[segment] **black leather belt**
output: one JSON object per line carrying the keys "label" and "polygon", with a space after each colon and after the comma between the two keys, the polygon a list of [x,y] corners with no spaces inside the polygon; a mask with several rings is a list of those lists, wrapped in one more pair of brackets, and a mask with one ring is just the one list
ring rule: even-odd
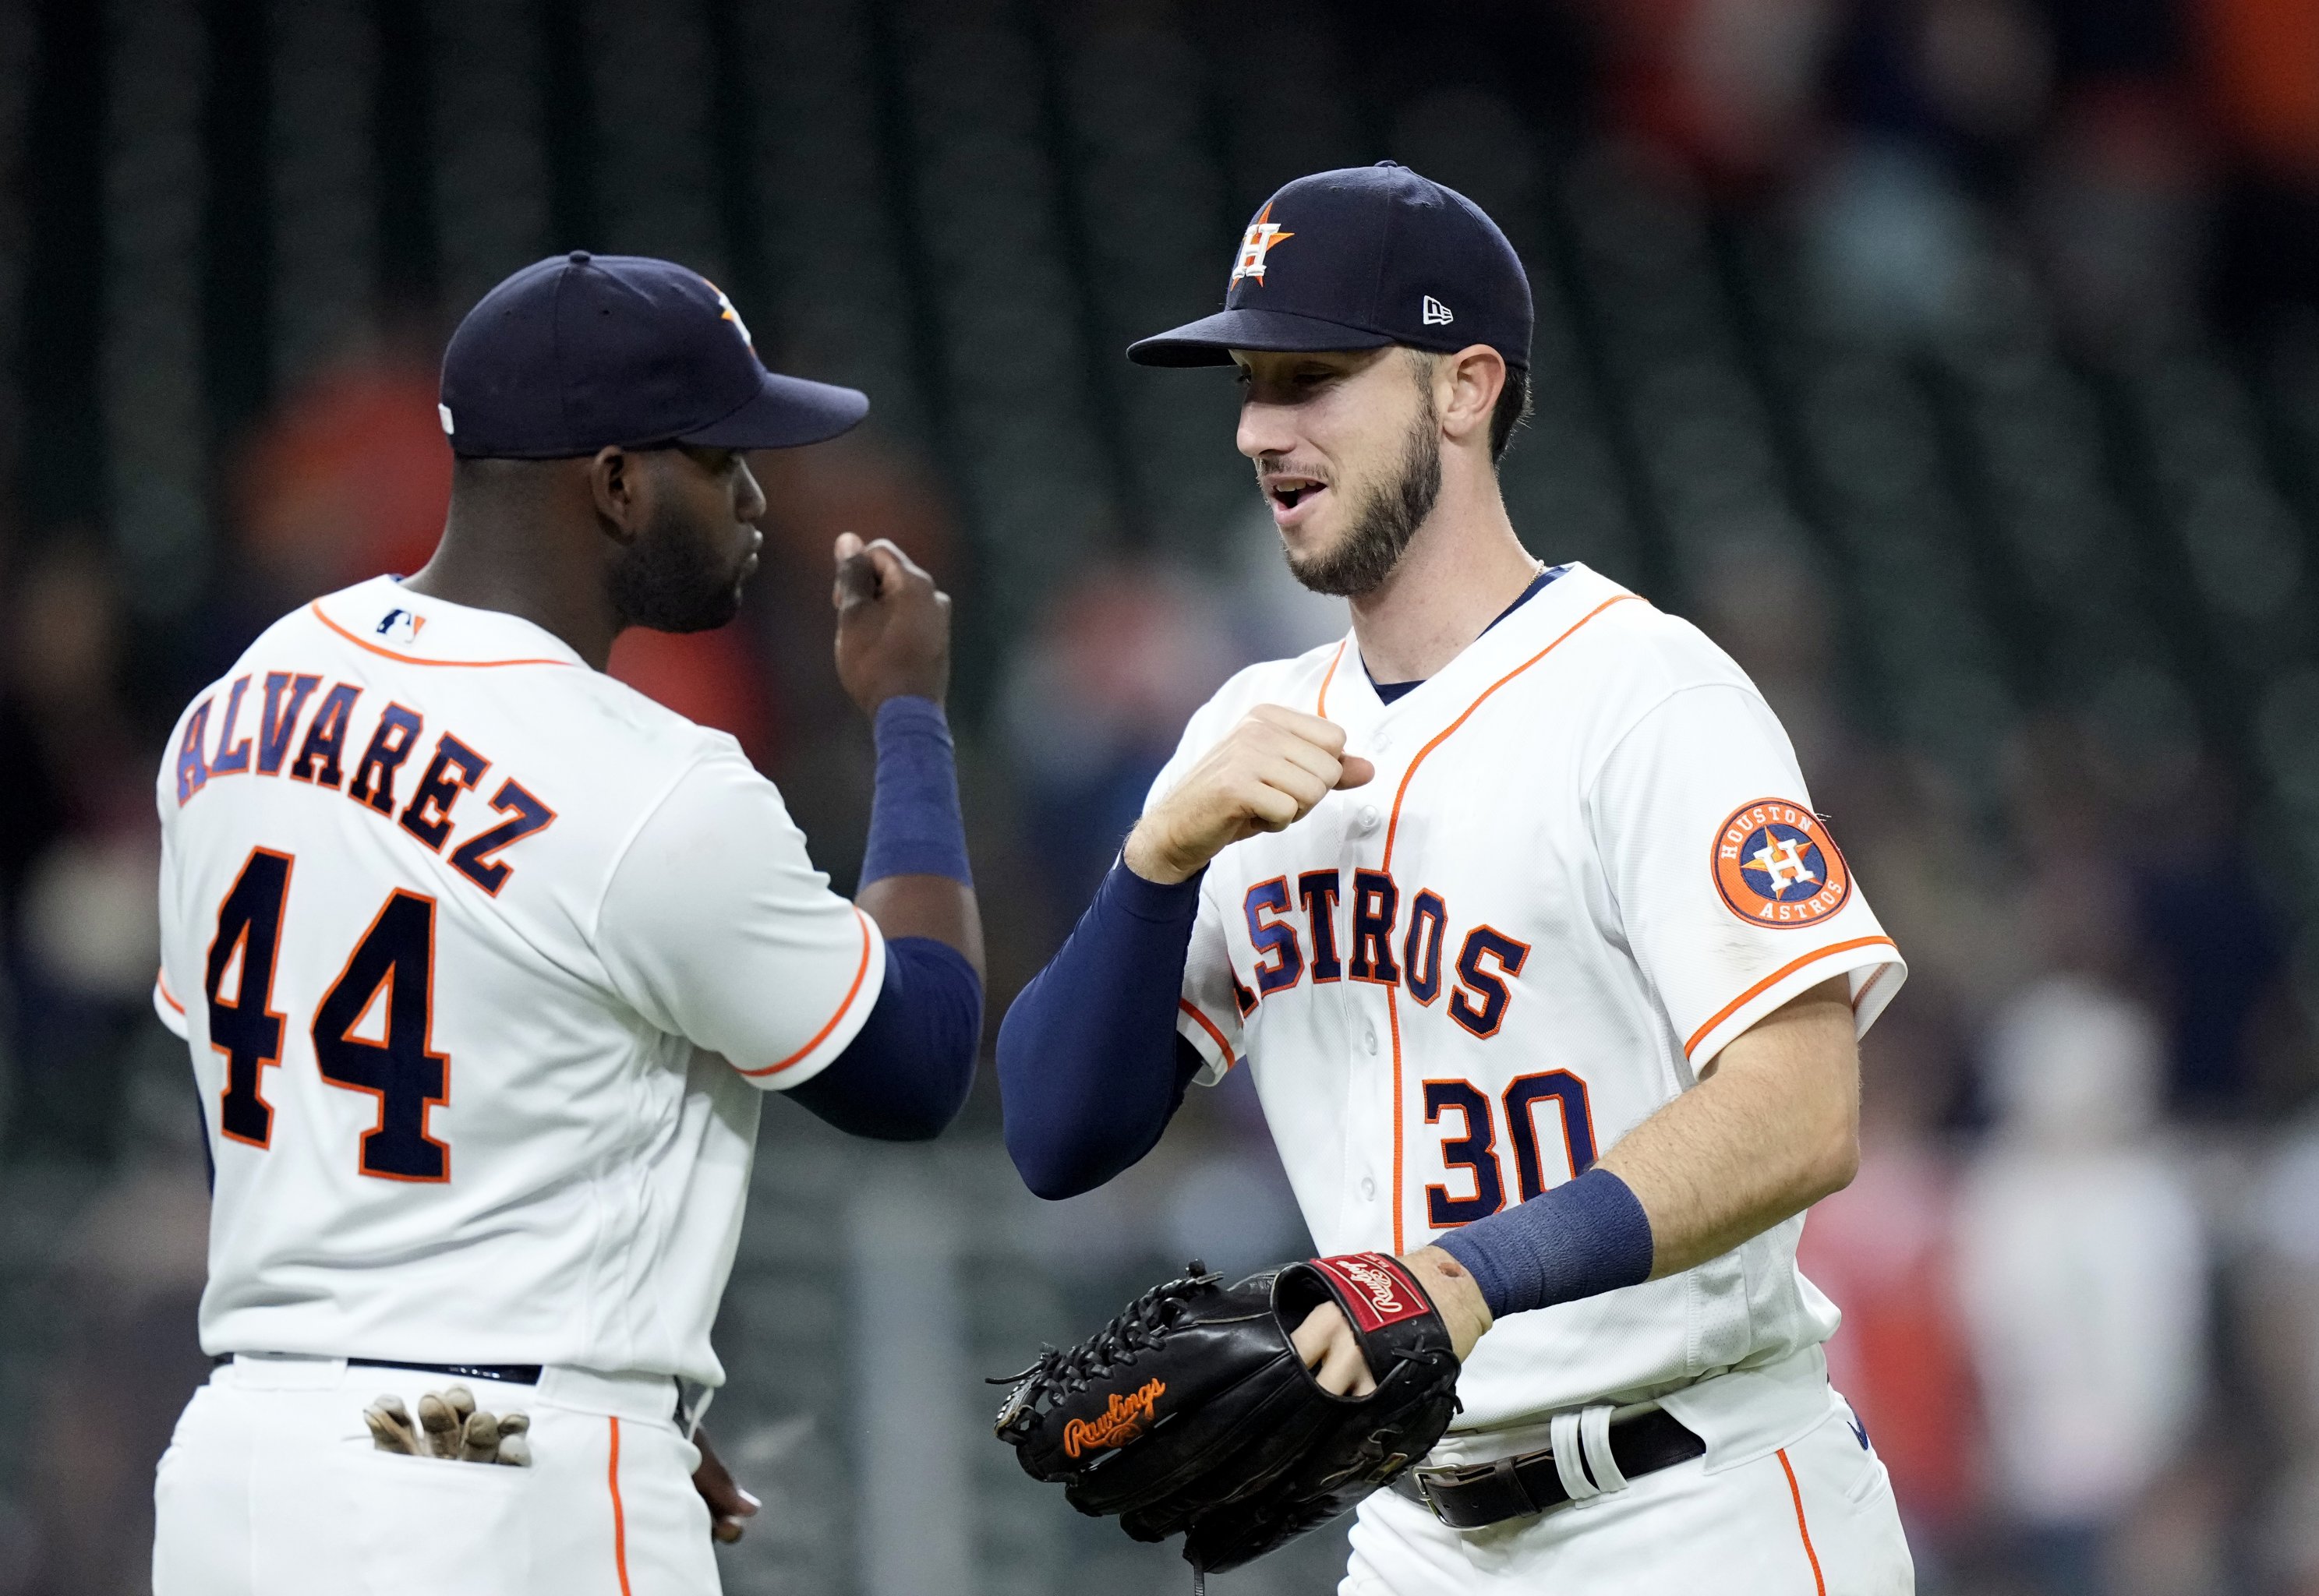
{"label": "black leather belt", "polygon": [[544,1365],[444,1365],[366,1358],[348,1357],[348,1366],[383,1367],[438,1374],[463,1378],[478,1378],[527,1385],[537,1385],[541,1377]]}
{"label": "black leather belt", "polygon": [[[349,1366],[383,1367],[437,1374],[459,1378],[478,1378],[527,1385],[537,1385],[541,1377],[544,1365],[461,1365],[438,1364],[355,1357],[346,1359]],[[220,1354],[212,1361],[220,1366],[232,1362],[236,1354]]]}
{"label": "black leather belt", "polygon": [[[1395,1489],[1430,1507],[1441,1522],[1458,1529],[1475,1529],[1511,1519],[1538,1514],[1566,1502],[1570,1499],[1550,1450],[1542,1450],[1475,1465],[1409,1471],[1394,1483]],[[1609,1427],[1610,1453],[1621,1473],[1630,1480],[1704,1455],[1705,1442],[1663,1409],[1654,1409]]]}

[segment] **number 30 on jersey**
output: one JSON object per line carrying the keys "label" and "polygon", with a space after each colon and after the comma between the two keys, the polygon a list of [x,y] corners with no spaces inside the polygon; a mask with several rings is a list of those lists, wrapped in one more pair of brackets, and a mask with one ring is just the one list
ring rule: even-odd
{"label": "number 30 on jersey", "polygon": [[[376,1123],[360,1137],[358,1168],[365,1176],[413,1182],[442,1182],[449,1177],[449,1149],[427,1132],[429,1111],[447,1101],[449,1059],[430,1047],[436,900],[399,888],[390,893],[313,1014],[311,1032],[320,1074],[333,1086],[370,1094],[378,1100]],[[255,848],[221,903],[203,977],[210,1043],[228,1061],[219,1123],[225,1138],[262,1149],[270,1146],[275,1109],[264,1095],[264,1069],[280,1064],[286,1016],[272,1008],[275,972],[294,868],[291,854]],[[374,1005],[384,1004],[383,1040],[365,1040],[354,1034]],[[239,978],[230,999],[222,988],[239,953]]]}
{"label": "number 30 on jersey", "polygon": [[[1441,1146],[1444,1168],[1468,1171],[1475,1189],[1471,1196],[1454,1196],[1444,1184],[1427,1186],[1428,1222],[1436,1230],[1450,1229],[1488,1216],[1504,1206],[1508,1194],[1495,1146],[1496,1130],[1491,1097],[1471,1082],[1461,1079],[1434,1079],[1422,1082],[1425,1121],[1430,1126],[1462,1121],[1460,1134],[1446,1137]],[[1528,1201],[1547,1190],[1548,1174],[1542,1160],[1536,1115],[1542,1105],[1557,1111],[1570,1178],[1590,1168],[1598,1157],[1586,1084],[1568,1070],[1557,1070],[1517,1077],[1502,1094],[1505,1123],[1513,1145],[1520,1200]]]}

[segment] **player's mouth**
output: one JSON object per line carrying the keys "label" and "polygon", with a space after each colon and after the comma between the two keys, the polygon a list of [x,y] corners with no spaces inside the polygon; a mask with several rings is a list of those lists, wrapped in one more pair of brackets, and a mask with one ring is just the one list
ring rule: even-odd
{"label": "player's mouth", "polygon": [[1277,526],[1285,528],[1310,518],[1317,503],[1328,491],[1328,484],[1313,477],[1285,473],[1265,476],[1262,485]]}

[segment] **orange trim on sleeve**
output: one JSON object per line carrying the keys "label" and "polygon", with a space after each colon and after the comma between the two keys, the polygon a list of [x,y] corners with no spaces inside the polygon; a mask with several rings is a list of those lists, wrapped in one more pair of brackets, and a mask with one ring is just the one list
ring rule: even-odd
{"label": "orange trim on sleeve", "polygon": [[157,969],[156,989],[166,1004],[178,1014],[183,1015],[186,1013],[185,1007],[169,990],[167,981],[165,969]]}
{"label": "orange trim on sleeve", "polygon": [[1851,939],[1808,952],[1749,987],[1714,1014],[1684,1042],[1687,1059],[1707,1036],[1748,1002],[1798,970],[1817,961],[1865,946],[1879,945],[1898,948],[1890,937],[1878,935]]}
{"label": "orange trim on sleeve", "polygon": [[1800,1485],[1785,1448],[1782,1448],[1776,1454],[1786,1477],[1795,1513],[1800,1537],[1814,1578],[1816,1596],[1827,1596],[1826,1581],[1812,1542],[1800,1497]]}
{"label": "orange trim on sleeve", "polygon": [[1340,641],[1338,650],[1332,658],[1320,688],[1316,702],[1315,713],[1322,718],[1326,718],[1326,695],[1340,663],[1343,653],[1347,645],[1346,641]]}
{"label": "orange trim on sleeve", "polygon": [[1853,995],[1850,1005],[1856,1014],[1869,995],[1894,967],[1890,963],[1878,965],[1863,984],[1858,992]]}
{"label": "orange trim on sleeve", "polygon": [[783,1059],[760,1069],[738,1070],[743,1076],[753,1078],[772,1074],[793,1066],[810,1055],[834,1031],[850,1010],[861,992],[870,961],[872,945],[868,919],[857,906],[853,910],[860,924],[862,940],[862,954],[852,985],[837,1010],[804,1046]]}
{"label": "orange trim on sleeve", "polygon": [[616,1415],[609,1418],[609,1456],[608,1476],[613,1519],[614,1551],[620,1596],[632,1596],[629,1575],[626,1559],[624,1509],[618,1476],[620,1451],[620,1420]]}
{"label": "orange trim on sleeve", "polygon": [[1214,1041],[1223,1054],[1225,1069],[1227,1072],[1237,1063],[1236,1056],[1218,1026],[1199,1009],[1187,1000],[1178,997],[1179,1011],[1192,1017]]}
{"label": "orange trim on sleeve", "polygon": [[522,658],[475,661],[430,659],[396,652],[369,642],[342,627],[325,613],[317,600],[310,604],[310,610],[324,626],[345,640],[372,654],[404,663],[421,666],[484,668],[526,665],[568,666],[572,662],[552,658]]}
{"label": "orange trim on sleeve", "polygon": [[[1599,604],[1541,649],[1486,688],[1448,726],[1424,744],[1412,759],[1397,788],[1391,810],[1381,868],[1389,873],[1403,802],[1419,767],[1432,751],[1459,729],[1492,694],[1543,660],[1569,637],[1612,606],[1638,597],[1622,591]],[[1402,1050],[1394,987],[1386,988],[1393,1056],[1393,1225],[1394,1254],[1405,1252],[1403,1216],[1404,1116]]]}

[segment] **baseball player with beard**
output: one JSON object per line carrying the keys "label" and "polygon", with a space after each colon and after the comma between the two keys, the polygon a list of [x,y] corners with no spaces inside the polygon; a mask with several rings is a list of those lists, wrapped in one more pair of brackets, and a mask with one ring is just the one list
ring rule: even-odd
{"label": "baseball player with beard", "polygon": [[778,793],[726,735],[694,725],[603,673],[621,630],[700,631],[732,621],[756,563],[765,504],[746,453],[833,438],[862,418],[863,395],[765,371],[731,302],[699,275],[666,261],[573,253],[516,273],[469,313],[445,354],[441,417],[456,459],[445,534],[423,571],[332,592],[280,619],[183,713],[159,777],[162,963],[155,1006],[189,1048],[214,1176],[201,1343],[221,1366],[184,1413],[157,1474],[156,1596],[330,1596],[405,1589],[467,1596],[716,1591],[711,1535],[730,1540],[756,1505],[715,1465],[695,1424],[722,1371],[708,1334],[735,1251],[762,1093],[781,1090],[844,1131],[893,1140],[934,1136],[964,1102],[979,1036],[981,942],[943,708],[949,663],[948,600],[889,544],[837,540],[837,672],[876,729],[878,779],[857,898],[833,894]]}
{"label": "baseball player with beard", "polygon": [[[1584,566],[1533,560],[1508,521],[1494,468],[1524,410],[1532,305],[1520,263],[1493,222],[1466,198],[1389,162],[1295,180],[1268,201],[1243,236],[1223,311],[1133,347],[1143,365],[1234,366],[1243,394],[1238,433],[1297,577],[1350,603],[1342,641],[1240,672],[1194,716],[1093,906],[1006,1017],[997,1049],[1010,1151],[1033,1190],[1055,1199],[1102,1184],[1150,1150],[1190,1086],[1248,1069],[1305,1220],[1322,1254],[1392,1253],[1423,1286],[1452,1333],[1462,1410],[1431,1456],[1359,1506],[1344,1596],[1711,1591],[1728,1596],[1894,1596],[1914,1582],[1885,1470],[1827,1375],[1822,1348],[1839,1316],[1794,1262],[1805,1208],[1849,1182],[1856,1165],[1857,1041],[1906,973],[1810,798],[1783,730],[1746,675],[1702,634]],[[1295,1345],[1326,1390],[1358,1396],[1374,1378],[1338,1306],[1324,1303],[1294,1327]]]}

